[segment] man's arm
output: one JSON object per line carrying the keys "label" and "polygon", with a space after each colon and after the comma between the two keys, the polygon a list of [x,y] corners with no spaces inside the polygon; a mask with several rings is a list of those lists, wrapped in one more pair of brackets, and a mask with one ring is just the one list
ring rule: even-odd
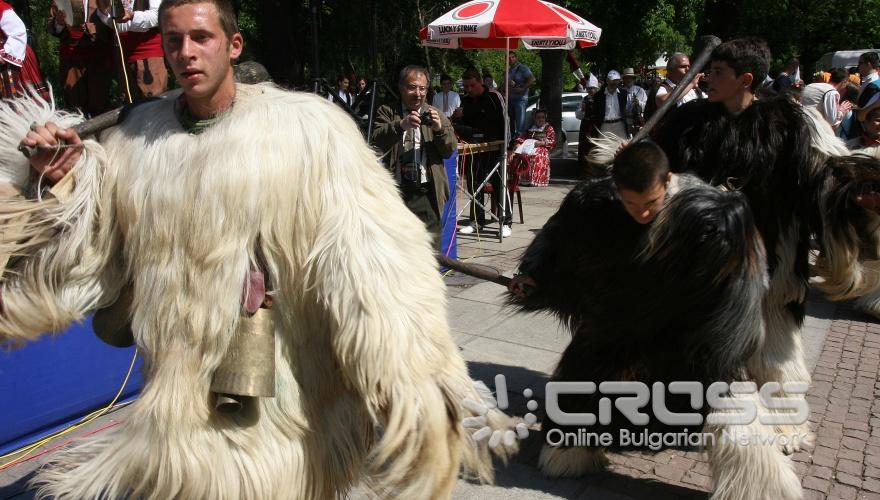
{"label": "man's arm", "polygon": [[655,96],[655,104],[658,109],[670,96],[671,94],[671,89],[669,89],[665,83],[660,85]]}
{"label": "man's arm", "polygon": [[457,148],[457,140],[452,126],[450,120],[446,117],[444,113],[435,108],[431,108],[437,112],[441,129],[433,131],[433,143],[444,159],[449,158]]}
{"label": "man's arm", "polygon": [[398,117],[391,107],[387,105],[383,105],[377,111],[371,138],[374,145],[383,153],[389,151],[397,142],[401,141],[404,130],[402,126],[400,117]]}

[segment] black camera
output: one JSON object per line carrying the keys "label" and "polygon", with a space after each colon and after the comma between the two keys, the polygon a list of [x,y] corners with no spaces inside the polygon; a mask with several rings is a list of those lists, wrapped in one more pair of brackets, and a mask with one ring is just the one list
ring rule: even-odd
{"label": "black camera", "polygon": [[431,126],[433,123],[433,119],[431,114],[429,110],[425,110],[427,111],[422,112],[420,116],[420,120],[421,124],[428,126]]}

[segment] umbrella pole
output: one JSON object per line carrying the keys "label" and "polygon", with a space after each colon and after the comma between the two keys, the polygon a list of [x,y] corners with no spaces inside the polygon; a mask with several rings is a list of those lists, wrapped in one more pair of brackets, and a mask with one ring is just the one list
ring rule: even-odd
{"label": "umbrella pole", "polygon": [[505,65],[505,73],[504,77],[505,83],[505,102],[503,108],[505,130],[504,143],[502,147],[501,190],[501,197],[499,237],[499,241],[503,242],[503,228],[506,218],[507,198],[508,194],[507,185],[507,156],[507,146],[510,142],[509,101],[509,88],[510,84],[509,79],[509,38],[505,38],[505,51],[504,55]]}

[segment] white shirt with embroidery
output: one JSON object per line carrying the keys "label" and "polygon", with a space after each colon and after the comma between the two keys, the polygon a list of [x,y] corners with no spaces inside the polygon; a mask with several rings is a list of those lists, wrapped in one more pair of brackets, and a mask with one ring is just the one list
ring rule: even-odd
{"label": "white shirt with embroidery", "polygon": [[6,40],[2,48],[0,48],[0,59],[10,64],[21,67],[24,61],[27,43],[27,38],[25,25],[15,12],[11,9],[6,9],[0,18],[0,29],[6,35]]}
{"label": "white shirt with embroidery", "polygon": [[[125,23],[116,23],[118,32],[125,32],[129,31],[136,32],[145,32],[158,27],[158,9],[162,0],[149,0],[149,9],[141,11],[134,11],[134,0],[121,0],[125,11],[132,11],[132,19]],[[105,14],[98,8],[97,13],[100,20],[108,26],[112,27],[111,23],[112,19],[109,17],[109,13]]]}

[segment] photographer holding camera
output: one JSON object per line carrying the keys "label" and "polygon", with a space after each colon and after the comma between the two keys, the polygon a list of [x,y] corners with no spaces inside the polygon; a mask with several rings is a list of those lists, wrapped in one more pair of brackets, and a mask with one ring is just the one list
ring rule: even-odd
{"label": "photographer holding camera", "polygon": [[396,178],[405,204],[435,235],[439,235],[442,210],[449,196],[449,186],[443,160],[451,156],[457,147],[457,141],[449,119],[437,109],[426,103],[429,77],[424,67],[411,65],[400,70],[399,89],[401,93],[401,104],[395,107],[386,105],[378,108],[371,140],[382,155],[383,162]]}

